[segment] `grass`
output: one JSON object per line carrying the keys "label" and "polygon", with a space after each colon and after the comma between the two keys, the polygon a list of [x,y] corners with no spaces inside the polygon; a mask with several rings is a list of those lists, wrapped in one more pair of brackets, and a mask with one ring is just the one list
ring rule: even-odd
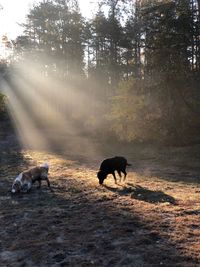
{"label": "grass", "polygon": [[[140,151],[133,148],[131,153],[131,149],[127,150],[127,157],[133,165],[129,170],[126,182],[115,185],[112,176],[107,177],[104,186],[99,186],[96,175],[99,165],[96,160],[82,161],[76,160],[70,155],[59,155],[55,153],[27,150],[17,150],[1,151],[2,160],[0,182],[0,222],[1,226],[0,260],[1,266],[136,266],[140,267],[147,266],[179,266],[184,267],[200,265],[200,186],[195,176],[198,169],[194,168],[194,176],[192,166],[197,166],[198,157],[189,162],[189,153],[183,154],[182,150],[176,149],[160,153],[146,148]],[[45,183],[39,191],[34,187],[30,194],[11,196],[9,190],[15,175],[25,168],[48,161],[50,165],[50,180],[55,192],[50,192]],[[184,165],[184,160],[188,176],[181,176],[178,168]],[[122,149],[122,154],[126,156],[126,151]]]}

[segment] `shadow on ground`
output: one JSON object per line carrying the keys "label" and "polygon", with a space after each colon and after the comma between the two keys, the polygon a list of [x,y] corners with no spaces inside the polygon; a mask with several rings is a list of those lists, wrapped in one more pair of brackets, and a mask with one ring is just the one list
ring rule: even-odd
{"label": "shadow on ground", "polygon": [[[76,165],[72,165],[72,173],[63,175],[63,169],[56,164],[51,168],[55,168],[55,173],[60,170],[60,175],[52,177],[52,185],[55,192],[51,193],[45,184],[40,191],[34,188],[30,193],[11,196],[8,191],[16,174],[30,165],[35,165],[31,158],[24,157],[19,145],[10,139],[2,141],[1,146],[0,187],[0,223],[1,227],[0,232],[1,239],[0,244],[0,265],[13,267],[24,266],[37,267],[56,266],[108,266],[127,267],[132,266],[136,267],[173,266],[179,266],[183,267],[196,266],[200,263],[195,253],[190,256],[179,247],[184,243],[187,248],[187,241],[180,239],[180,244],[173,241],[170,235],[174,230],[173,219],[171,219],[171,209],[164,214],[157,207],[161,203],[176,204],[176,200],[162,191],[154,191],[142,186],[136,186],[130,183],[123,187],[113,188],[109,186],[99,187],[101,186],[92,187],[84,177],[86,170],[80,168],[83,158],[78,158]],[[73,151],[63,155],[67,158],[73,158]],[[75,178],[77,172],[81,173],[79,180]],[[133,171],[135,166],[132,159]],[[176,206],[171,204],[169,208]],[[181,228],[178,233],[182,232]]]}
{"label": "shadow on ground", "polygon": [[[129,211],[125,211],[122,203],[121,207],[113,205],[112,198],[104,198],[104,191],[100,188],[95,189],[94,194],[88,194],[86,190],[91,190],[76,180],[66,177],[65,182],[57,180],[54,184],[55,193],[51,193],[45,185],[40,191],[34,188],[29,194],[17,195],[1,200],[1,225],[5,225],[0,231],[1,238],[0,257],[0,262],[6,266],[120,266],[134,266],[138,267],[149,266],[173,266],[174,262],[183,266],[187,266],[187,261],[192,259],[181,256],[172,243],[165,237],[160,234],[157,229],[143,218],[134,213],[134,209]],[[60,189],[56,193],[57,182],[64,194],[60,194]]]}
{"label": "shadow on ground", "polygon": [[25,159],[23,152],[22,151],[22,147],[15,131],[10,124],[11,124],[11,122],[5,121],[1,121],[0,138],[0,194],[3,195],[6,187],[8,192],[9,191],[11,187],[10,186],[17,174],[18,174],[23,170],[29,166],[32,161],[33,160],[26,157]]}
{"label": "shadow on ground", "polygon": [[[0,223],[1,227],[0,232],[1,239],[0,246],[0,262],[2,266],[20,267],[24,266],[37,267],[52,266],[126,266],[142,267],[147,266],[173,266],[174,262],[183,267],[188,266],[188,262],[195,262],[196,258],[191,258],[181,254],[175,247],[174,243],[160,232],[158,228],[158,223],[155,219],[150,221],[136,212],[134,208],[128,209],[121,196],[131,195],[130,200],[140,189],[129,184],[127,188],[118,188],[115,192],[113,188],[96,186],[92,189],[84,179],[75,179],[73,175],[78,171],[80,172],[79,164],[73,167],[73,173],[69,175],[61,175],[52,177],[52,185],[54,193],[50,192],[44,183],[39,191],[34,186],[30,194],[21,194],[12,196],[8,191],[12,182],[12,176],[22,170],[31,163],[31,159],[24,158],[23,153],[17,149],[13,151],[10,146],[10,150],[4,150],[1,178],[0,197]],[[150,190],[142,188],[143,193],[148,194],[147,201],[153,198],[149,196]],[[170,225],[165,225],[165,231],[171,231]],[[155,201],[161,201],[160,195]],[[57,169],[56,164],[53,168]],[[119,195],[112,194],[117,192]]]}
{"label": "shadow on ground", "polygon": [[105,188],[113,192],[123,196],[124,195],[128,195],[132,198],[144,201],[151,203],[163,203],[167,202],[172,204],[176,204],[176,200],[171,196],[159,190],[159,191],[150,190],[150,189],[138,185],[134,185],[130,183],[127,183],[127,186],[115,188],[109,187],[111,186],[104,185]]}

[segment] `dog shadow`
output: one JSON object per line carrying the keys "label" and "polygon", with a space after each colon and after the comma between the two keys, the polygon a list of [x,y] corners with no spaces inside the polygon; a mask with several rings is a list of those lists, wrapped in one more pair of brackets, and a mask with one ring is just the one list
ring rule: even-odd
{"label": "dog shadow", "polygon": [[139,185],[134,185],[130,183],[127,183],[127,185],[119,188],[115,188],[105,185],[103,186],[107,189],[122,196],[128,195],[132,198],[143,201],[151,203],[169,203],[174,205],[177,203],[176,202],[175,198],[167,194],[162,191],[158,190],[151,190],[147,188],[143,187]]}

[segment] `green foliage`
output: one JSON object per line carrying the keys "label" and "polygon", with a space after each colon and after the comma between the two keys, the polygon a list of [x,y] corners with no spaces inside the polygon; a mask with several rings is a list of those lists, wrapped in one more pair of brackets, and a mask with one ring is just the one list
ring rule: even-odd
{"label": "green foliage", "polygon": [[17,52],[25,47],[30,52],[25,55],[32,56],[31,51],[34,53],[34,60],[40,63],[43,62],[43,68],[48,67],[50,76],[52,69],[56,71],[60,77],[66,77],[75,74],[79,75],[83,74],[83,70],[84,64],[83,60],[84,56],[84,21],[78,9],[76,1],[67,1],[54,0],[48,1],[40,2],[31,9],[27,17],[27,23],[24,25],[25,29],[25,35],[17,39],[16,53]]}
{"label": "green foliage", "polygon": [[[102,114],[102,118],[106,114],[112,130],[120,139],[128,141],[137,140],[143,141],[148,140],[173,143],[184,143],[189,142],[199,136],[200,130],[199,116],[200,112],[200,99],[199,95],[200,83],[200,43],[199,39],[200,19],[199,12],[200,1],[189,1],[183,0],[167,1],[148,0],[144,1],[135,0],[133,5],[132,1],[113,0],[104,0],[98,1],[99,8],[93,19],[87,21],[80,15],[77,0],[51,0],[42,1],[33,7],[30,11],[25,29],[26,36],[17,38],[17,52],[22,52],[29,47],[32,52],[33,48],[36,52],[35,61],[43,59],[43,69],[48,66],[48,75],[52,74],[53,67],[57,76],[64,79],[79,75],[83,77],[83,72],[87,73],[87,88],[98,104],[88,103],[88,109],[92,110],[90,122],[92,128],[97,128],[99,118],[96,114]],[[106,6],[108,13],[104,12]],[[125,11],[125,7],[130,9]]]}
{"label": "green foliage", "polygon": [[110,123],[112,130],[120,140],[127,141],[151,141],[160,143],[183,144],[197,140],[198,140],[198,133],[200,129],[199,112],[196,104],[200,99],[198,94],[198,99],[189,101],[189,95],[187,95],[187,101],[182,94],[186,90],[178,91],[178,84],[176,90],[174,89],[173,95],[169,94],[164,96],[164,89],[168,89],[165,83],[166,88],[162,88],[163,84],[154,84],[154,88],[155,92],[150,94],[142,93],[138,90],[142,88],[145,93],[146,82],[141,83],[138,79],[131,78],[120,83],[115,96],[111,100],[111,107],[106,118]]}
{"label": "green foliage", "polygon": [[138,94],[138,80],[130,79],[129,80],[121,82],[119,86],[117,91],[117,95],[112,99],[112,103],[110,115],[108,117],[112,125],[113,129],[116,134],[121,140],[130,141],[137,140],[142,141],[147,140],[151,140],[155,138],[155,133],[154,128],[155,122],[159,119],[161,114],[159,111],[157,106],[152,104],[148,97],[144,94]]}

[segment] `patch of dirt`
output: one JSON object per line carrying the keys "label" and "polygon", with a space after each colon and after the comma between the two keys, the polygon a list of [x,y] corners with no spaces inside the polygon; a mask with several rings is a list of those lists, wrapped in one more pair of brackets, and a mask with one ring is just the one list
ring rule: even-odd
{"label": "patch of dirt", "polygon": [[[158,153],[155,159],[149,158],[150,152],[139,152],[138,148],[132,147],[132,155],[131,149],[127,150],[127,157],[133,165],[128,171],[127,181],[115,185],[112,176],[108,176],[104,186],[99,186],[96,175],[100,162],[94,159],[76,161],[74,156],[28,150],[21,150],[10,137],[13,142],[9,142],[9,148],[2,140],[0,144],[1,149],[0,184],[0,266],[29,266],[33,267],[60,266],[130,266],[138,267],[149,266],[178,266],[183,267],[200,266],[200,186],[196,180],[176,179],[166,175],[165,170],[169,168],[169,162],[171,162],[170,170],[175,178],[180,176],[176,164],[181,165],[185,161],[178,161],[178,156],[183,153],[180,151],[168,151],[171,158],[167,160],[167,152],[163,157]],[[42,188],[37,190],[35,185],[29,194],[10,195],[10,190],[14,177],[23,169],[46,161],[50,163],[50,179],[54,192],[50,192],[46,184],[42,184]],[[196,164],[194,170],[188,167],[188,160],[184,170],[194,178],[199,171],[196,161],[190,164]],[[154,168],[155,173],[144,172],[147,167]],[[145,160],[140,160],[141,154],[147,155]],[[165,166],[164,173],[161,166]]]}

